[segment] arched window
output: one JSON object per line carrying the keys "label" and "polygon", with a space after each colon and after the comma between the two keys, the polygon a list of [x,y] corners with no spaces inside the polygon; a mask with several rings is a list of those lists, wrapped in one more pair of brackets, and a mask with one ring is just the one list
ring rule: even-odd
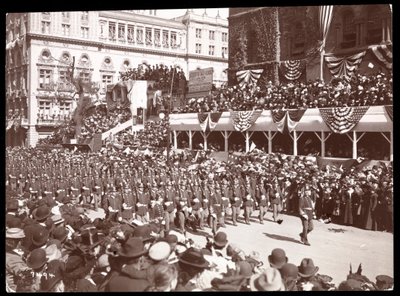
{"label": "arched window", "polygon": [[350,48],[355,46],[356,44],[356,27],[354,21],[354,15],[353,11],[349,10],[345,10],[342,15],[343,32],[341,48]]}

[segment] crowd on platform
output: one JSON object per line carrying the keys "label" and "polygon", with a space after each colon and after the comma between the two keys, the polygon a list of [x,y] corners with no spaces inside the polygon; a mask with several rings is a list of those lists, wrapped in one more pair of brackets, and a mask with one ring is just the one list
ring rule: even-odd
{"label": "crowd on platform", "polygon": [[[155,81],[154,89],[169,90],[172,85],[174,89],[181,86],[186,87],[186,78],[183,70],[178,66],[174,67],[160,64],[152,65],[142,64],[135,68],[130,68],[125,72],[121,72],[120,75],[122,80],[126,80],[130,79],[135,80],[144,80]],[[172,84],[173,79],[173,86]]]}
{"label": "crowd on platform", "polygon": [[[329,281],[330,277],[316,274],[318,269],[309,258],[303,259],[299,266],[291,265],[284,271],[277,267],[260,268],[260,255],[246,254],[233,244],[228,244],[226,236],[220,231],[226,222],[251,224],[250,216],[255,212],[262,225],[268,215],[279,224],[283,222],[281,213],[297,214],[299,196],[306,190],[311,190],[315,217],[326,223],[334,222],[375,230],[392,231],[393,171],[383,164],[360,170],[326,167],[321,169],[306,158],[264,153],[254,151],[245,157],[227,162],[215,161],[204,150],[195,157],[191,154],[173,155],[170,163],[166,163],[161,151],[147,154],[122,153],[111,146],[98,153],[83,153],[78,151],[60,150],[45,151],[34,148],[15,148],[6,150],[6,229],[6,267],[8,289],[22,291],[95,291],[242,290],[373,289],[391,286],[392,278],[380,276],[375,284],[366,280],[359,274],[336,287]],[[211,227],[213,238],[207,246],[196,246],[185,237],[186,231],[200,232],[205,227]],[[285,257],[280,250],[267,257],[273,264]],[[87,213],[105,213],[104,217],[93,218]],[[290,270],[291,284],[286,281]]]}
{"label": "crowd on platform", "polygon": [[238,85],[230,87],[220,88],[213,92],[211,96],[189,99],[187,104],[179,109],[179,113],[204,112],[223,112],[231,110],[238,111],[251,110],[255,109],[259,110],[298,109],[334,107],[357,106],[393,105],[393,93],[392,74],[377,73],[373,75],[366,75],[358,74],[353,77],[350,82],[337,78],[332,79],[332,81],[325,83],[319,80],[304,82],[293,82],[275,85],[271,81],[263,88],[254,84],[245,84],[242,88]]}

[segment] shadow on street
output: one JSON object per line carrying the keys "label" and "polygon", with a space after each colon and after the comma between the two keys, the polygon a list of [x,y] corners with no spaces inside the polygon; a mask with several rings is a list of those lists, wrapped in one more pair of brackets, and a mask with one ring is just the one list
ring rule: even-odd
{"label": "shadow on street", "polygon": [[288,241],[300,244],[303,244],[300,241],[290,237],[274,234],[265,233],[265,231],[263,234],[272,239],[280,240],[284,241]]}

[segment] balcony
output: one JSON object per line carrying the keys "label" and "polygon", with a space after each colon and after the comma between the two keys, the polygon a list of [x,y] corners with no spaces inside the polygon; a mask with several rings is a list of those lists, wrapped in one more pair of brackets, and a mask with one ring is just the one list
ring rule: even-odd
{"label": "balcony", "polygon": [[55,117],[50,116],[38,117],[37,122],[37,126],[57,126],[68,123],[70,120],[71,119],[69,115],[64,116],[62,115],[60,116],[53,116]]}

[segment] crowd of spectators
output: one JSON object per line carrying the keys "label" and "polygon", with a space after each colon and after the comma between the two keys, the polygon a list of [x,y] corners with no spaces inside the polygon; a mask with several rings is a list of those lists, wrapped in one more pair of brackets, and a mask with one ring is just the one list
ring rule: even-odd
{"label": "crowd of spectators", "polygon": [[174,90],[180,87],[186,88],[186,78],[183,70],[178,66],[174,67],[170,66],[156,64],[156,65],[150,66],[146,64],[142,64],[135,68],[130,68],[125,72],[121,72],[120,75],[122,80],[126,80],[130,79],[135,80],[144,80],[155,81],[153,88],[156,89],[166,90],[170,90],[173,81],[173,88]]}
{"label": "crowd of spectators", "polygon": [[[208,238],[205,245],[196,244],[188,237],[186,232],[172,226],[167,230],[155,210],[150,216],[150,220],[144,223],[134,219],[128,222],[118,214],[109,213],[104,218],[88,216],[90,205],[72,202],[66,195],[53,197],[34,198],[32,192],[22,186],[22,178],[45,178],[50,172],[50,168],[55,169],[55,174],[65,179],[71,178],[67,171],[74,168],[81,173],[83,178],[97,171],[106,172],[101,166],[110,163],[109,176],[114,184],[109,190],[113,192],[122,193],[126,185],[117,181],[123,175],[145,185],[145,192],[159,190],[152,198],[151,209],[155,208],[159,196],[169,182],[180,189],[184,186],[192,187],[196,183],[205,188],[231,178],[243,179],[245,186],[252,187],[254,177],[260,185],[281,186],[283,191],[295,184],[297,193],[305,183],[314,188],[314,194],[321,190],[320,197],[322,201],[343,202],[345,215],[351,215],[351,207],[363,203],[377,211],[377,198],[384,202],[393,183],[391,170],[381,166],[359,171],[328,168],[320,170],[305,158],[276,155],[265,155],[257,151],[231,163],[215,161],[209,158],[205,152],[195,159],[175,157],[174,162],[168,166],[156,152],[152,157],[145,156],[125,155],[110,148],[101,153],[83,153],[64,150],[54,150],[44,153],[35,148],[7,149],[7,171],[10,175],[7,181],[6,212],[6,291],[29,292],[122,292],[145,291],[244,291],[377,290],[393,289],[393,278],[386,275],[377,275],[374,282],[362,274],[361,268],[354,273],[343,270],[343,282],[336,283],[308,257],[293,263],[283,249],[275,248],[270,254],[246,253],[241,249],[240,242],[230,241],[225,232],[220,230]],[[155,176],[153,181],[147,180],[150,175]],[[347,197],[352,190],[352,198]]]}
{"label": "crowd of spectators", "polygon": [[236,86],[220,88],[215,91],[210,96],[189,99],[187,104],[179,109],[180,113],[201,112],[222,112],[232,110],[238,111],[258,109],[258,110],[297,109],[333,107],[358,106],[391,105],[393,102],[393,95],[392,74],[377,73],[373,75],[366,75],[358,74],[353,77],[350,82],[337,78],[332,79],[332,81],[325,83],[317,79],[316,81],[298,82],[276,85],[270,82],[264,87],[261,87],[254,84],[246,84],[242,87]]}

